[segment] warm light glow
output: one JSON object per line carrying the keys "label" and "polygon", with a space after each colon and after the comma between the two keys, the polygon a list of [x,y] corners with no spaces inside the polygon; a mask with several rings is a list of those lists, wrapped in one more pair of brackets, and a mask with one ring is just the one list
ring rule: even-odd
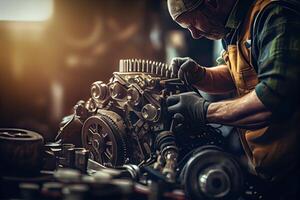
{"label": "warm light glow", "polygon": [[7,21],[42,21],[46,20],[50,18],[53,12],[53,0],[0,0],[0,20]]}

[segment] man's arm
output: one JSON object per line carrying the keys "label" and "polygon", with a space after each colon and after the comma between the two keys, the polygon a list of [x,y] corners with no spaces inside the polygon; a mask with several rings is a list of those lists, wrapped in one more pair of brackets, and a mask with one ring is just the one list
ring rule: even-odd
{"label": "man's arm", "polygon": [[253,51],[257,62],[259,83],[252,92],[238,99],[215,103],[211,103],[208,108],[207,119],[210,122],[219,122],[225,124],[237,126],[244,128],[251,129],[262,127],[268,124],[269,119],[276,120],[288,120],[299,107],[300,92],[299,88],[300,82],[300,75],[299,60],[300,56],[299,21],[299,12],[296,7],[288,6],[282,6],[281,2],[277,2],[270,5],[260,16],[255,27],[253,41]]}
{"label": "man's arm", "polygon": [[257,96],[255,91],[253,91],[248,94],[242,97],[232,100],[228,100],[219,102],[211,103],[208,108],[207,113],[207,121],[210,123],[217,123],[226,125],[230,125],[242,128],[249,129],[257,129],[266,126],[271,116],[271,112],[267,110],[267,109],[262,103]]}
{"label": "man's arm", "polygon": [[209,68],[205,68],[206,70],[205,76],[204,76],[202,80],[194,84],[195,87],[202,91],[213,94],[221,93],[225,93],[233,91],[236,89],[232,78],[228,68],[226,65],[220,65],[218,66]]}

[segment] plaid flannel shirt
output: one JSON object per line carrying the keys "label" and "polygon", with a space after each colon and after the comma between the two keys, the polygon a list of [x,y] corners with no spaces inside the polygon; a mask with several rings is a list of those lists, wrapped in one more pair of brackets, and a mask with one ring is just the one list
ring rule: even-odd
{"label": "plaid flannel shirt", "polygon": [[[256,18],[251,30],[252,36],[251,41],[249,41],[249,48],[251,48],[252,63],[258,75],[259,83],[255,88],[256,93],[261,102],[272,112],[274,119],[288,119],[299,106],[300,98],[300,4],[298,0],[279,0],[272,3],[265,8]],[[222,42],[225,50],[229,44],[236,44],[236,39],[239,28],[250,6],[254,1],[238,0],[227,20],[226,27],[231,30],[227,37]],[[219,65],[225,62],[218,59]]]}

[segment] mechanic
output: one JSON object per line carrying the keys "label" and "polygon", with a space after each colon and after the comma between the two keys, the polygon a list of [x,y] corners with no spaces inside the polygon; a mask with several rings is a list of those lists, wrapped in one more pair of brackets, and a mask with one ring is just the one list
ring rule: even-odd
{"label": "mechanic", "polygon": [[268,181],[272,187],[273,199],[296,199],[299,186],[299,166],[298,162],[299,152],[300,112],[299,108],[300,66],[300,3],[296,0],[176,0],[168,0],[168,7],[171,18],[182,27],[188,29],[195,40],[203,37],[213,40],[221,39],[224,49],[217,66],[207,68],[200,65],[190,58],[174,58],[171,62],[171,70],[183,81],[202,91],[209,93],[223,93],[234,92],[237,96],[233,99],[210,103],[195,93],[185,93],[171,96],[167,99],[168,111],[172,113],[181,113],[187,122],[201,126],[210,123],[215,123],[233,126],[239,128],[239,136],[247,156],[256,175]]}

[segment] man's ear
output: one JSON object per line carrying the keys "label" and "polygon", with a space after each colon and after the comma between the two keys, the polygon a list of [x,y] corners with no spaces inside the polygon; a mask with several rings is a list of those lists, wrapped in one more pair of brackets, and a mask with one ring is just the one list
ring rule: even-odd
{"label": "man's ear", "polygon": [[214,9],[218,8],[218,4],[217,0],[206,0],[207,5],[209,5],[214,8],[216,8]]}

